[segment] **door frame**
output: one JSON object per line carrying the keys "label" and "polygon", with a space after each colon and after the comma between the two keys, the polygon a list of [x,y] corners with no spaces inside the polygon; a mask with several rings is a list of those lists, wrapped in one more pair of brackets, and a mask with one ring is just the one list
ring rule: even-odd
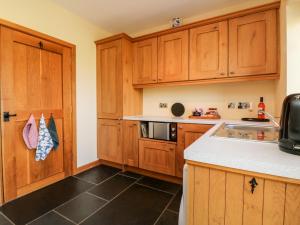
{"label": "door frame", "polygon": [[[77,142],[76,133],[76,73],[76,45],[70,43],[48,35],[22,26],[2,19],[0,19],[0,38],[1,34],[2,27],[6,27],[29,35],[46,40],[70,49],[71,51],[71,57],[70,61],[71,65],[71,78],[67,85],[71,86],[71,107],[70,105],[71,110],[70,114],[71,120],[70,118],[71,123],[69,125],[69,130],[73,133],[70,135],[70,139],[71,147],[70,145],[71,152],[68,153],[67,162],[67,166],[63,166],[68,168],[68,170],[64,177],[70,176],[76,173],[77,169],[77,149],[76,140]],[[4,196],[3,173],[2,142],[2,115],[1,114],[0,125],[0,184],[0,206],[4,204]],[[42,186],[37,187],[34,191],[57,181],[56,180],[49,183],[50,182],[40,185]],[[1,69],[0,71],[0,84],[1,82]],[[2,106],[0,104],[0,112]],[[0,63],[0,68],[2,64]],[[0,57],[0,61],[1,63],[1,59]],[[1,98],[1,91],[0,96]],[[1,50],[1,44],[0,47]]]}

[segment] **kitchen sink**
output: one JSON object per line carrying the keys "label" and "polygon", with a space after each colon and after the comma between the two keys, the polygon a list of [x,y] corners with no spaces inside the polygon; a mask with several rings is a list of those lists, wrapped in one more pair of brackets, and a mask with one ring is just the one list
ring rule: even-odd
{"label": "kitchen sink", "polygon": [[218,137],[231,138],[247,140],[258,141],[277,143],[278,141],[279,132],[279,128],[271,125],[269,124],[265,125],[241,124],[230,124],[224,123],[211,135]]}

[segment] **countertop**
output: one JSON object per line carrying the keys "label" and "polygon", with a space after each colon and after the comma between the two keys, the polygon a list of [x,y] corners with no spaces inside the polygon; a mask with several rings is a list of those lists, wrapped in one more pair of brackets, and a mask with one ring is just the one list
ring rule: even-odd
{"label": "countertop", "polygon": [[225,138],[211,136],[223,123],[238,124],[248,124],[250,123],[236,120],[204,120],[182,119],[163,117],[137,116],[130,116],[122,118],[128,120],[151,121],[186,123],[203,124],[209,124],[216,125],[205,134],[186,149],[184,153],[184,158],[191,161],[221,166],[231,168],[243,170],[294,179],[300,179],[300,156],[290,154],[280,151],[278,146],[276,143],[272,143]]}

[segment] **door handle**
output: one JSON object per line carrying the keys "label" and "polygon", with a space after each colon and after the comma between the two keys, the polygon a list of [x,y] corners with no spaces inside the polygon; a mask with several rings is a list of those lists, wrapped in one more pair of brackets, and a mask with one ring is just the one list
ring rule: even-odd
{"label": "door handle", "polygon": [[4,122],[9,122],[10,121],[10,117],[15,117],[18,115],[16,114],[11,114],[8,112],[3,112],[3,118]]}

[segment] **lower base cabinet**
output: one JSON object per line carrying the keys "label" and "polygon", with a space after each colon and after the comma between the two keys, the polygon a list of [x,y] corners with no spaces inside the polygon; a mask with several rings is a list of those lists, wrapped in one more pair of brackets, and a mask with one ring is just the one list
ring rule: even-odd
{"label": "lower base cabinet", "polygon": [[122,125],[120,120],[100,119],[98,119],[98,158],[104,160],[112,162],[121,164],[123,163],[122,142]]}
{"label": "lower base cabinet", "polygon": [[188,192],[187,225],[279,225],[300,225],[300,185],[290,183],[278,180],[273,180],[268,177],[266,178],[253,176],[248,174],[238,173],[201,166],[188,164]]}
{"label": "lower base cabinet", "polygon": [[141,139],[140,141],[139,139],[139,167],[143,169],[152,171],[173,176],[175,175],[175,154],[176,144],[174,143],[169,143],[161,141],[150,141]]}
{"label": "lower base cabinet", "polygon": [[138,150],[139,140],[138,142],[139,136],[139,121],[128,121],[124,120],[123,123],[123,144],[124,164],[126,165],[134,167],[138,167],[139,163],[139,154]]}

